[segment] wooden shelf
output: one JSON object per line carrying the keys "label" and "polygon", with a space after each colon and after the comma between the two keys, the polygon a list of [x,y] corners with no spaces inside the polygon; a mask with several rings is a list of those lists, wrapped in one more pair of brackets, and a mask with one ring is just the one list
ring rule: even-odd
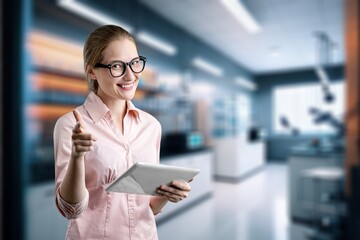
{"label": "wooden shelf", "polygon": [[40,72],[38,72],[31,75],[32,87],[33,85],[34,90],[42,91],[47,90],[55,90],[73,93],[78,94],[87,95],[88,93],[88,89],[86,81],[83,79],[72,78],[58,75]]}
{"label": "wooden shelf", "polygon": [[83,69],[82,44],[69,41],[58,36],[54,36],[47,33],[38,32],[34,31],[29,34],[29,38],[27,46],[30,51],[32,58],[33,65],[40,66],[52,69],[57,69],[66,72],[77,74],[83,74],[84,70]]}
{"label": "wooden shelf", "polygon": [[31,118],[31,119],[46,120],[55,120],[61,116],[69,112],[70,112],[78,106],[65,105],[61,105],[41,104],[32,104],[27,107],[26,112],[27,110],[27,116]]}

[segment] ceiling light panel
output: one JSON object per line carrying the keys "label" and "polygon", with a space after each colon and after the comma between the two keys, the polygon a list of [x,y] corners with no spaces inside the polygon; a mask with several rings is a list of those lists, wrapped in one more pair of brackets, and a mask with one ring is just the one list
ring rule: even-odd
{"label": "ceiling light panel", "polygon": [[218,76],[222,76],[223,72],[223,70],[217,66],[207,61],[202,58],[198,57],[195,57],[192,61],[192,65],[215,76],[220,77]]}
{"label": "ceiling light panel", "polygon": [[257,85],[253,82],[249,80],[244,78],[245,77],[236,77],[235,79],[235,83],[241,87],[249,90],[253,91],[257,90]]}
{"label": "ceiling light panel", "polygon": [[260,26],[255,19],[241,1],[242,0],[220,0],[220,1],[229,12],[251,33],[256,33],[260,32],[261,28]]}
{"label": "ceiling light panel", "polygon": [[176,55],[177,51],[177,49],[174,45],[169,43],[150,33],[145,31],[139,31],[136,35],[136,39],[140,42],[141,42],[166,54],[171,56]]}
{"label": "ceiling light panel", "polygon": [[72,12],[99,25],[113,24],[119,26],[120,26],[125,29],[129,32],[133,32],[133,27],[107,15],[101,12],[82,3],[78,2],[74,0],[59,0],[58,3],[59,6]]}

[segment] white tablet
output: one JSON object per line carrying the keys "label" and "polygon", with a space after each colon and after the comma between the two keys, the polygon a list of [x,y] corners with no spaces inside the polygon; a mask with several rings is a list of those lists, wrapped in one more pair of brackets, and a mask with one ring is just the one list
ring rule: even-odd
{"label": "white tablet", "polygon": [[156,191],[160,185],[168,185],[171,181],[176,180],[180,180],[189,181],[201,171],[198,169],[175,166],[160,164],[156,164],[141,162],[137,162],[119,177],[110,184],[105,190],[112,192],[119,192],[139,194],[146,195],[157,195]]}

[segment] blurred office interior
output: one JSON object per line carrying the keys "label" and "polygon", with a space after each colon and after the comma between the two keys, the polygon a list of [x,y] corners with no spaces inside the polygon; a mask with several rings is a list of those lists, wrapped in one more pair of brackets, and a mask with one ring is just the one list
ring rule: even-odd
{"label": "blurred office interior", "polygon": [[1,30],[1,136],[1,236],[5,239],[35,240],[64,239],[67,222],[57,211],[54,202],[54,165],[52,131],[58,117],[84,102],[88,92],[83,72],[82,47],[89,33],[95,28],[104,24],[120,25],[132,33],[137,40],[140,54],[147,57],[148,61],[133,102],[138,107],[150,113],[160,121],[162,128],[161,163],[199,168],[201,172],[192,183],[192,191],[188,199],[178,204],[168,204],[157,220],[160,239],[208,240],[212,239],[251,240],[360,239],[359,190],[354,187],[359,183],[360,92],[359,1],[355,0],[166,0],[85,1],[81,0],[14,0],[1,2],[2,11]]}

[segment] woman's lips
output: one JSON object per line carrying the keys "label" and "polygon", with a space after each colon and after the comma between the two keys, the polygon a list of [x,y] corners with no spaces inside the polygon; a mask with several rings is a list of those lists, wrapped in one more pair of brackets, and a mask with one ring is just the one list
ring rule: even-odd
{"label": "woman's lips", "polygon": [[127,84],[117,84],[117,86],[118,86],[122,89],[127,90],[131,90],[134,86],[134,82]]}

